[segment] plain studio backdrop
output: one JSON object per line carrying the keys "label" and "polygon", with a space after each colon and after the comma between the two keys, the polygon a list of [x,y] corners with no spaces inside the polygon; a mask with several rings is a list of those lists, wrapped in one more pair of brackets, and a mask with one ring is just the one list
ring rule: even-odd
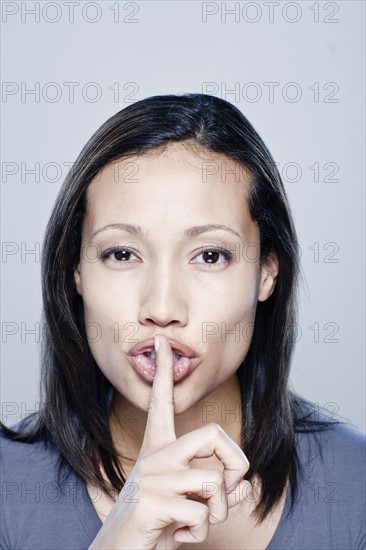
{"label": "plain studio backdrop", "polygon": [[365,431],[365,350],[364,283],[365,279],[364,168],[365,74],[364,41],[365,4],[361,1],[313,2],[188,2],[82,2],[3,2],[1,6],[3,52],[2,57],[2,294],[1,298],[2,344],[1,382],[2,420],[9,426],[36,408],[38,403],[41,297],[40,252],[45,229],[56,195],[67,173],[86,141],[105,120],[132,102],[157,94],[200,92],[216,95],[235,104],[247,117],[264,140],[278,164],[292,210],[302,252],[301,261],[307,284],[301,289],[296,350],[292,361],[291,386],[300,394],[327,410],[330,417],[335,413]]}

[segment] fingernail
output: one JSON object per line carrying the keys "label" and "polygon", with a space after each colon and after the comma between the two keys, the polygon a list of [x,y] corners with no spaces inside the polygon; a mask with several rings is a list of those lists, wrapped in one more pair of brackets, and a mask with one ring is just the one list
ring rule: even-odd
{"label": "fingernail", "polygon": [[154,339],[154,343],[155,351],[157,352],[159,348],[160,343],[159,338],[159,337],[155,335]]}

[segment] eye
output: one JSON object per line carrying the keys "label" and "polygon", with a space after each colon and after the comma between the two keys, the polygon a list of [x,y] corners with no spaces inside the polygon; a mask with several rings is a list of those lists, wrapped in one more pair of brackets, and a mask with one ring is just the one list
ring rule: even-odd
{"label": "eye", "polygon": [[[100,258],[103,262],[107,261],[119,266],[125,264],[135,263],[137,262],[130,259],[132,255],[140,261],[132,249],[124,247],[122,248],[110,248],[106,250],[101,254]],[[233,254],[224,249],[218,248],[212,248],[210,249],[206,249],[195,257],[203,256],[205,262],[190,262],[193,263],[200,263],[204,265],[208,265],[210,267],[220,264],[231,263],[233,259]],[[223,261],[219,261],[220,255],[223,259]]]}
{"label": "eye", "polygon": [[125,247],[123,248],[110,248],[106,250],[102,253],[100,257],[103,262],[107,260],[115,264],[122,264],[126,263],[127,264],[131,263],[130,259],[131,255],[137,257],[135,253],[130,249]]}
{"label": "eye", "polygon": [[[202,262],[206,265],[211,266],[224,263],[231,263],[233,258],[233,254],[224,249],[218,248],[213,248],[209,249],[206,249],[195,257],[203,256],[209,263]],[[218,261],[220,254],[224,259],[224,261]],[[196,263],[202,263],[201,261]]]}

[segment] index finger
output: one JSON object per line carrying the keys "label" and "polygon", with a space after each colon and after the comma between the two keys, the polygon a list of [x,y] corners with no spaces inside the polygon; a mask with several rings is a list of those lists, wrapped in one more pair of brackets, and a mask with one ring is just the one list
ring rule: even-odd
{"label": "index finger", "polygon": [[158,349],[155,348],[156,357],[155,360],[156,368],[149,403],[144,437],[140,453],[147,454],[154,452],[176,440],[174,417],[174,408],[173,353],[169,343],[165,336],[161,335],[155,335],[155,342],[158,337],[159,342]]}

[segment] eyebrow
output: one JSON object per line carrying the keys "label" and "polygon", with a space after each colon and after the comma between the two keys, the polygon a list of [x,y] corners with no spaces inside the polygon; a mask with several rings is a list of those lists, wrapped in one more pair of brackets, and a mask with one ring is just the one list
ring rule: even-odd
{"label": "eyebrow", "polygon": [[[231,228],[221,224],[206,224],[208,225],[194,226],[183,231],[183,236],[186,238],[191,238],[201,234],[205,232],[216,230],[223,230],[231,233],[235,235],[241,239],[241,236],[238,232]],[[98,234],[107,230],[112,229],[118,229],[123,230],[130,233],[137,234],[143,234],[141,227],[136,225],[121,223],[115,223],[113,224],[109,224],[97,230],[93,233],[92,238],[93,238]]]}

